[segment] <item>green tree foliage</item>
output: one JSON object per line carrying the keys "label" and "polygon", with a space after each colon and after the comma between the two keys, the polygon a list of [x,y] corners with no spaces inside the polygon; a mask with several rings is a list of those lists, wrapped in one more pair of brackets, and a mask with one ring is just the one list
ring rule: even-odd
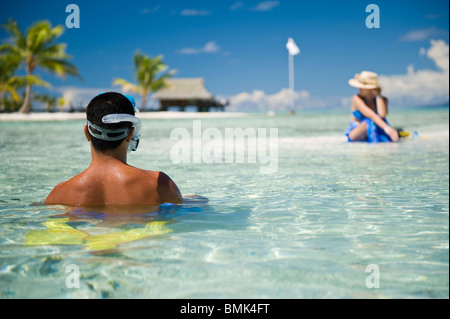
{"label": "green tree foliage", "polygon": [[11,19],[6,23],[1,26],[10,34],[13,43],[5,43],[0,46],[0,54],[7,55],[24,66],[27,75],[23,78],[25,82],[25,97],[19,112],[23,113],[27,113],[31,111],[31,87],[34,85],[49,85],[37,76],[33,75],[34,71],[39,67],[62,78],[71,75],[80,78],[77,68],[69,62],[70,57],[66,52],[66,43],[56,43],[56,40],[61,36],[64,31],[64,27],[60,25],[53,27],[50,22],[45,20],[37,22],[27,29],[23,34],[15,20]]}
{"label": "green tree foliage", "polygon": [[168,67],[162,60],[163,57],[161,55],[154,58],[145,55],[137,51],[134,57],[135,73],[136,80],[138,84],[135,84],[121,78],[114,78],[113,85],[121,86],[124,91],[130,91],[141,95],[142,101],[142,111],[145,111],[146,105],[147,97],[150,92],[155,92],[166,86],[165,80],[174,75],[176,71],[173,70],[167,71]]}

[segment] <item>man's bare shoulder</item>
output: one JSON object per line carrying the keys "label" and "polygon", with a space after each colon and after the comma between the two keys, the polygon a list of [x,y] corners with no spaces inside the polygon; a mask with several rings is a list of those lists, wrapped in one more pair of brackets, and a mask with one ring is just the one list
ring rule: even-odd
{"label": "man's bare shoulder", "polygon": [[172,180],[168,175],[163,172],[159,171],[154,171],[141,169],[133,167],[131,167],[130,177],[131,176],[142,177],[146,177],[157,182],[159,186],[159,184],[163,184],[170,183]]}
{"label": "man's bare shoulder", "polygon": [[45,204],[49,205],[60,204],[64,204],[65,198],[67,198],[68,192],[70,190],[67,186],[68,181],[65,181],[55,186],[48,196],[47,197],[45,201]]}
{"label": "man's bare shoulder", "polygon": [[160,172],[156,171],[147,170],[134,167],[131,167],[131,170],[135,171],[133,172],[139,174],[146,176],[150,178],[158,178],[158,176]]}
{"label": "man's bare shoulder", "polygon": [[157,172],[158,176],[158,192],[160,196],[162,202],[173,203],[181,203],[182,201],[182,196],[180,191],[178,187],[175,183],[168,175],[163,172]]}
{"label": "man's bare shoulder", "polygon": [[141,185],[143,187],[156,187],[158,178],[159,172],[156,171],[146,170],[130,166],[131,167],[127,167],[125,171],[124,170],[125,176],[124,181],[128,183]]}
{"label": "man's bare shoulder", "polygon": [[70,198],[71,198],[73,193],[77,190],[83,188],[83,184],[87,181],[83,178],[84,172],[77,175],[66,181],[62,182],[55,186],[46,199],[45,203],[49,205],[56,204],[64,204]]}
{"label": "man's bare shoulder", "polygon": [[146,177],[145,179],[141,179],[140,182],[144,182],[144,181],[148,182],[152,184],[158,189],[164,192],[169,192],[178,191],[178,188],[175,183],[168,175],[163,172],[159,171],[154,171],[138,169],[140,177]]}
{"label": "man's bare shoulder", "polygon": [[141,192],[144,197],[151,198],[155,198],[156,197],[159,202],[182,203],[182,195],[174,181],[165,173],[160,171],[154,171],[137,168],[129,166],[129,173],[131,189],[135,190],[136,196]]}
{"label": "man's bare shoulder", "polygon": [[129,166],[116,171],[112,169],[107,173],[92,172],[88,170],[79,174],[64,182],[57,185],[50,193],[44,203],[50,205],[74,205],[92,203],[100,204],[118,201],[122,203],[162,203],[166,202],[175,203],[181,203],[182,199],[181,193],[176,185],[168,175],[162,172],[156,171],[145,170]]}

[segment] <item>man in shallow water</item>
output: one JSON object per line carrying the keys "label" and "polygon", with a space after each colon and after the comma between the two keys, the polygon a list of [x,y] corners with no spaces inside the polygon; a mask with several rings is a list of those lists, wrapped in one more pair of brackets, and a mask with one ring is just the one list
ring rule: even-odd
{"label": "man in shallow water", "polygon": [[67,181],[56,186],[44,202],[49,205],[62,205],[71,206],[152,204],[173,203],[178,204],[182,202],[182,196],[176,184],[165,173],[144,170],[133,167],[127,164],[127,154],[128,150],[136,151],[139,140],[140,120],[135,115],[134,99],[115,92],[98,94],[87,106],[87,125],[83,128],[87,140],[91,145],[92,163],[86,170]]}

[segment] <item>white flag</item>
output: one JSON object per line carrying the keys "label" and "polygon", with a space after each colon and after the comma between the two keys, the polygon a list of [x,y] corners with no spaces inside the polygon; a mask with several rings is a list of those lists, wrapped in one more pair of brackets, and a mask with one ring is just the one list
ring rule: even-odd
{"label": "white flag", "polygon": [[289,37],[288,42],[286,45],[287,50],[288,49],[290,55],[298,55],[300,52],[300,50],[293,39]]}

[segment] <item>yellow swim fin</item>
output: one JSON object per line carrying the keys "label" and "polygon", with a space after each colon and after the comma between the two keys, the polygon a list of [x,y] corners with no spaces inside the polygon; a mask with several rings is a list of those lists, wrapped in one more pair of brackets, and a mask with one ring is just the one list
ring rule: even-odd
{"label": "yellow swim fin", "polygon": [[171,232],[172,230],[166,227],[167,221],[153,221],[146,224],[145,228],[138,228],[126,231],[120,232],[115,232],[106,234],[90,236],[84,239],[87,249],[94,250],[102,250],[111,249],[122,243],[129,242],[148,237],[153,236],[159,235]]}
{"label": "yellow swim fin", "polygon": [[26,234],[25,241],[25,245],[84,245],[89,250],[103,250],[115,248],[119,244],[171,232],[172,230],[166,227],[167,221],[155,221],[149,222],[144,228],[138,228],[120,232],[116,232],[99,235],[90,235],[74,228],[66,224],[69,220],[68,218],[60,218],[56,219],[50,219],[42,224],[49,229],[30,231]]}
{"label": "yellow swim fin", "polygon": [[80,245],[83,243],[83,239],[89,236],[88,234],[81,231],[77,230],[66,224],[70,220],[67,218],[59,218],[57,219],[50,219],[42,224],[48,228],[47,230],[40,230],[30,231],[26,234],[25,241],[25,245],[49,245],[53,244],[68,245]]}

